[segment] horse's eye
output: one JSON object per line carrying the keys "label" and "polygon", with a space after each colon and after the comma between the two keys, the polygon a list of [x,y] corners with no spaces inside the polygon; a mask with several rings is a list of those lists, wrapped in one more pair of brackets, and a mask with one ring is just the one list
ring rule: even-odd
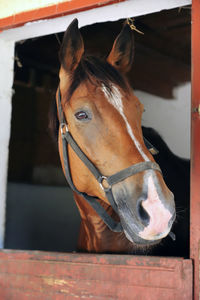
{"label": "horse's eye", "polygon": [[87,113],[84,111],[80,111],[76,113],[75,116],[78,120],[85,120],[89,118]]}

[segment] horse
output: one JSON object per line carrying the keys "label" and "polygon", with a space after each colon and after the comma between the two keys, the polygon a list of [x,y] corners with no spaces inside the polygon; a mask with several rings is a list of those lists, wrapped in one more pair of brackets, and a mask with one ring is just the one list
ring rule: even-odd
{"label": "horse", "polygon": [[84,49],[84,43],[78,25],[78,20],[74,19],[64,34],[59,54],[60,64],[59,78],[60,80],[56,95],[57,117],[59,121],[58,134],[58,146],[62,168],[68,182],[74,193],[74,198],[80,213],[81,219],[80,232],[78,240],[78,249],[81,251],[99,253],[141,253],[151,250],[170,234],[176,215],[174,196],[164,181],[161,169],[146,146],[142,131],[141,121],[143,106],[135,95],[126,77],[127,73],[130,69],[133,61],[134,47],[133,33],[128,24],[124,24],[121,31],[114,41],[112,49],[106,58],[102,58],[87,55]]}

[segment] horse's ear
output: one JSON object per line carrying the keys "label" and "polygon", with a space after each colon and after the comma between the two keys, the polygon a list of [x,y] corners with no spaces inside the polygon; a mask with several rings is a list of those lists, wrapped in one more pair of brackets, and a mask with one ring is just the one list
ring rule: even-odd
{"label": "horse's ear", "polygon": [[128,72],[130,69],[133,61],[134,51],[134,40],[133,33],[128,24],[124,25],[124,26],[114,42],[113,47],[107,59],[107,61],[117,69],[124,73]]}
{"label": "horse's ear", "polygon": [[84,45],[82,37],[78,28],[78,20],[74,19],[65,32],[61,46],[59,55],[61,64],[67,72],[71,72],[75,70],[79,63],[83,54],[84,50]]}

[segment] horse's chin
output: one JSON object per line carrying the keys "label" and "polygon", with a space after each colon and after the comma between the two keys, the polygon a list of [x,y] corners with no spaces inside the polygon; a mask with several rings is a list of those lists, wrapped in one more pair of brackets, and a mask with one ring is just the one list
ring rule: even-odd
{"label": "horse's chin", "polygon": [[136,246],[140,246],[149,247],[159,244],[163,238],[164,238],[169,234],[172,224],[169,224],[171,225],[167,227],[165,231],[159,233],[159,232],[156,233],[152,232],[153,230],[149,233],[143,236],[142,237],[141,232],[143,233],[148,226],[146,227],[142,224],[137,219],[131,211],[132,210],[126,209],[119,209],[118,211],[120,219],[121,224],[123,229],[123,231],[126,237],[130,242]]}
{"label": "horse's chin", "polygon": [[126,229],[124,229],[124,233],[126,237],[131,243],[143,246],[152,246],[156,245],[160,243],[162,239],[155,238],[157,239],[154,240],[147,240],[143,239],[137,235],[132,233],[131,236],[129,234]]}

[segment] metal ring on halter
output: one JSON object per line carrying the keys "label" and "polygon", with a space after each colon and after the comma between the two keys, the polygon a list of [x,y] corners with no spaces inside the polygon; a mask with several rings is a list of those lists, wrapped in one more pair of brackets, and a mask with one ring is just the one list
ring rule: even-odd
{"label": "metal ring on halter", "polygon": [[[105,192],[111,189],[111,186],[108,182],[108,178],[107,177],[102,175],[99,179],[98,182],[99,180],[99,184],[102,190],[106,191]],[[103,183],[106,183],[106,185],[105,187]]]}
{"label": "metal ring on halter", "polygon": [[67,131],[68,133],[68,130],[69,132],[68,127],[66,123],[60,123],[60,124],[61,135],[64,136]]}

